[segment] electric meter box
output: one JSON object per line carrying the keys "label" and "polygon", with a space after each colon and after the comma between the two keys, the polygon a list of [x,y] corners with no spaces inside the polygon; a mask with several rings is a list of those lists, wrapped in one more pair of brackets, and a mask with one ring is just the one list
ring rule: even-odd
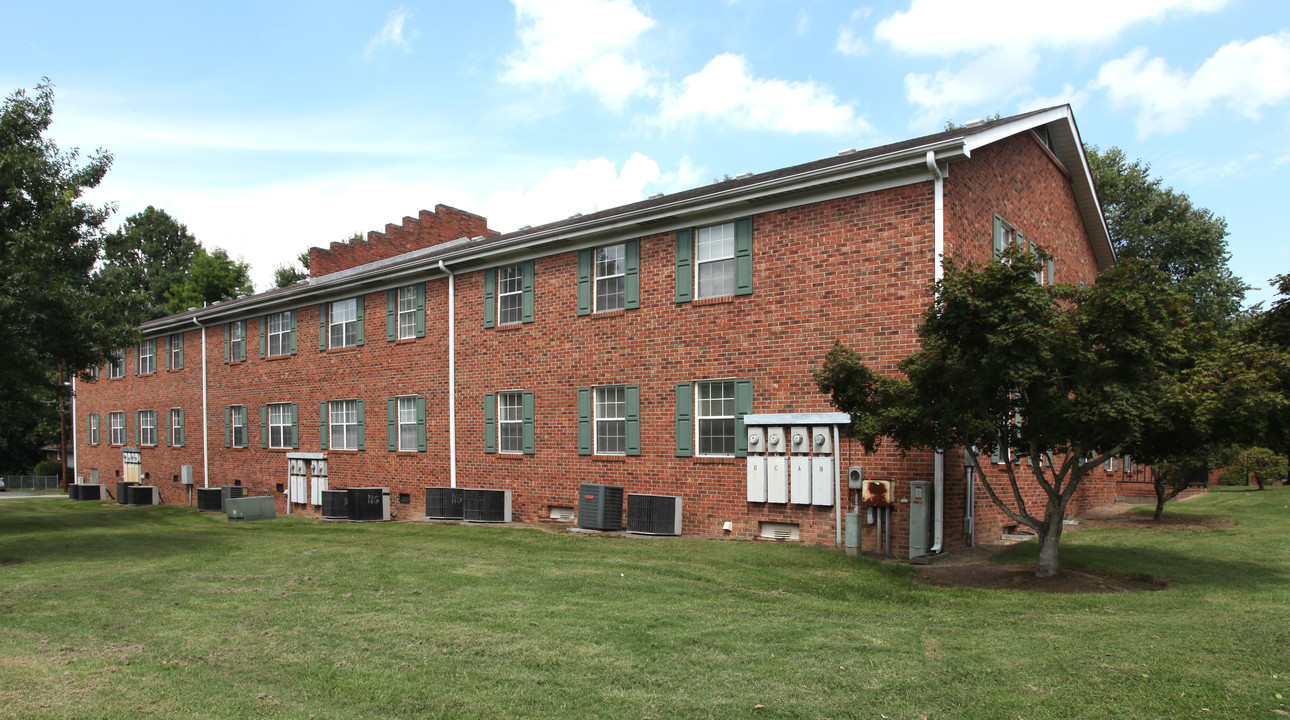
{"label": "electric meter box", "polygon": [[194,485],[193,471],[193,467],[190,465],[183,465],[181,468],[181,482],[185,485]]}
{"label": "electric meter box", "polygon": [[749,426],[747,429],[747,451],[751,454],[763,454],[766,452],[764,428],[757,426]]}
{"label": "electric meter box", "polygon": [[767,462],[767,494],[766,501],[770,503],[787,504],[789,499],[788,457],[768,457]]}
{"label": "electric meter box", "polygon": [[793,426],[790,430],[789,438],[790,444],[790,452],[797,454],[805,454],[810,452],[811,448],[811,438],[808,428],[801,426]]}
{"label": "electric meter box", "polygon": [[832,457],[821,457],[817,456],[811,458],[812,492],[812,504],[822,506],[832,506],[834,502],[834,465]]}
{"label": "electric meter box", "polygon": [[771,453],[785,453],[786,441],[782,427],[768,427],[766,430],[766,452]]}
{"label": "electric meter box", "polygon": [[811,440],[813,453],[817,455],[830,455],[833,453],[832,432],[831,428],[827,426],[816,426],[811,429]]}
{"label": "electric meter box", "polygon": [[767,477],[766,464],[767,458],[763,456],[748,456],[747,461],[747,502],[766,502],[767,496]]}
{"label": "electric meter box", "polygon": [[806,456],[795,456],[790,459],[790,503],[807,505],[811,504],[812,496],[811,458]]}

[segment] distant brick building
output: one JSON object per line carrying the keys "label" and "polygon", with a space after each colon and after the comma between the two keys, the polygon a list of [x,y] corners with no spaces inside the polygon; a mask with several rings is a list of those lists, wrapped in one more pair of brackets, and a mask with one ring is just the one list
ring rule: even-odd
{"label": "distant brick building", "polygon": [[[947,256],[987,261],[998,244],[1022,240],[1045,246],[1054,256],[1043,281],[1087,282],[1115,262],[1071,110],[1061,106],[702,187],[501,235],[479,217],[443,205],[357,242],[312,249],[309,281],[149,322],[142,328],[147,341],[76,391],[77,475],[106,483],[134,473],[159,486],[165,503],[190,504],[188,488],[177,482],[181,465],[193,466],[197,486],[241,484],[255,494],[275,494],[279,512],[318,513],[316,491],[289,495],[288,461],[297,452],[325,461],[328,487],[390,486],[399,520],[423,518],[424,487],[508,488],[516,521],[549,522],[576,506],[580,482],[683,498],[683,534],[753,539],[782,531],[811,544],[833,545],[840,534],[835,500],[783,501],[773,489],[766,501],[750,487],[746,415],[829,412],[829,399],[817,390],[811,375],[836,339],[856,349],[880,371],[889,372],[919,344],[916,328]],[[892,549],[906,551],[910,481],[934,481],[935,549],[962,547],[974,534],[996,538],[1011,522],[987,501],[974,503],[961,455],[866,453],[844,437],[837,449],[843,510],[855,506],[844,479],[847,467],[863,467],[867,478],[892,480],[896,501]],[[1092,477],[1071,504],[1074,512],[1115,500],[1114,473]]]}

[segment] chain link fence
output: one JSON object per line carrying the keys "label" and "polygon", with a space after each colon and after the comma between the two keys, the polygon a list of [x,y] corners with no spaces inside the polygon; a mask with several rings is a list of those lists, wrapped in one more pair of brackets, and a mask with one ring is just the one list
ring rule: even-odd
{"label": "chain link fence", "polygon": [[58,475],[40,476],[14,475],[0,475],[0,479],[7,490],[21,490],[38,491],[57,490],[61,488]]}

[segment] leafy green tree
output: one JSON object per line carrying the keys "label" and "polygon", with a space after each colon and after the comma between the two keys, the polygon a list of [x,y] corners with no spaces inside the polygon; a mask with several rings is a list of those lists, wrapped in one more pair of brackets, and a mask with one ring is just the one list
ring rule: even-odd
{"label": "leafy green tree", "polygon": [[167,296],[181,286],[201,245],[185,226],[163,210],[148,206],[145,210],[130,216],[118,230],[106,237],[106,259],[101,272],[105,281],[113,283],[124,291],[142,289],[146,297],[146,306],[141,309],[142,321],[167,315]]}
{"label": "leafy green tree", "polygon": [[1104,151],[1095,146],[1087,146],[1086,154],[1113,245],[1120,259],[1140,259],[1154,263],[1190,300],[1190,314],[1195,320],[1211,322],[1224,329],[1240,309],[1244,294],[1250,288],[1230,271],[1226,221],[1208,210],[1194,206],[1187,195],[1162,186],[1162,179],[1150,177],[1150,165],[1140,160],[1129,161],[1121,149],[1113,146]]}
{"label": "leafy green tree", "polygon": [[274,273],[275,287],[281,288],[309,278],[309,253],[306,251],[301,253],[297,256],[297,260],[304,269],[302,270],[293,265],[280,265],[276,267]]}
{"label": "leafy green tree", "polygon": [[[851,432],[871,453],[888,437],[899,449],[963,447],[988,496],[1009,518],[1034,530],[1040,543],[1036,575],[1051,576],[1058,572],[1060,539],[1067,507],[1086,475],[1111,456],[1137,450],[1149,428],[1163,422],[1168,388],[1184,351],[1179,334],[1187,319],[1178,297],[1156,266],[1132,260],[1104,272],[1093,287],[1036,284],[1035,272],[1048,255],[1009,248],[1003,262],[947,264],[945,276],[936,286],[936,298],[918,327],[923,347],[900,362],[904,378],[877,374],[854,351],[836,344],[815,376],[820,389],[832,395],[833,405],[852,416]],[[999,454],[1008,490],[981,470],[981,457]],[[1043,509],[1026,502],[1022,490],[1026,485],[1039,486],[1045,499]]]}
{"label": "leafy green tree", "polygon": [[202,307],[207,304],[247,295],[253,293],[253,286],[249,278],[249,266],[244,262],[231,259],[223,248],[216,248],[209,253],[200,246],[194,255],[192,264],[182,284],[166,293],[166,309],[171,313],[181,313],[192,307]]}
{"label": "leafy green tree", "polygon": [[1262,447],[1247,447],[1232,447],[1223,459],[1223,464],[1226,466],[1219,479],[1222,484],[1247,486],[1251,475],[1255,480],[1259,491],[1265,490],[1265,483],[1285,479],[1287,475],[1287,460],[1270,449]]}
{"label": "leafy green tree", "polygon": [[[1250,324],[1248,335],[1254,340],[1265,344],[1284,353],[1290,353],[1290,273],[1274,277],[1271,283],[1278,288],[1278,296],[1268,310],[1257,315]],[[1261,443],[1290,461],[1290,402],[1279,407],[1269,407],[1266,431]],[[1275,371],[1280,382],[1283,394],[1290,397],[1290,361],[1280,365]]]}
{"label": "leafy green tree", "polygon": [[97,186],[111,166],[111,156],[100,149],[83,161],[76,150],[61,151],[45,134],[53,120],[54,90],[47,78],[30,94],[21,89],[6,98],[0,111],[0,318],[0,455],[25,444],[24,437],[48,415],[49,402],[66,398],[69,389],[55,381],[61,366],[68,374],[85,370],[101,361],[102,356],[134,341],[137,337],[126,317],[128,299],[94,276],[94,267],[104,258],[104,226],[111,207],[92,205],[82,199],[84,192]]}

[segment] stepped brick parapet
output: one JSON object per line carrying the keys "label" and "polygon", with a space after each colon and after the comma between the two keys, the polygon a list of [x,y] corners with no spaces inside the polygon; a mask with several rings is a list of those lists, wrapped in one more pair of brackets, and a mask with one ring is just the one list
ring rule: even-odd
{"label": "stepped brick parapet", "polygon": [[463,237],[493,237],[499,233],[488,228],[486,218],[447,205],[437,204],[434,211],[421,210],[416,218],[405,216],[400,224],[387,224],[384,232],[370,231],[365,238],[342,242],[332,242],[328,248],[312,247],[309,251],[311,278],[317,278],[337,272]]}

